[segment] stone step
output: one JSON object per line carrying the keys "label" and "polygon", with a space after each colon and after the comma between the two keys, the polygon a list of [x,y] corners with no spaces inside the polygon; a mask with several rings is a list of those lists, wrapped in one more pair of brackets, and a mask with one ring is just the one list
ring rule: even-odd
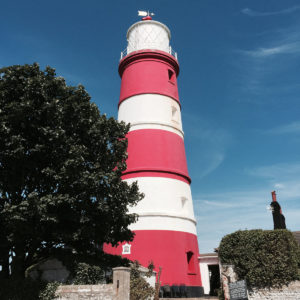
{"label": "stone step", "polygon": [[180,300],[178,299],[185,300],[218,300],[218,297],[212,296],[202,296],[204,297],[196,298],[158,298],[161,300],[172,300],[176,299]]}

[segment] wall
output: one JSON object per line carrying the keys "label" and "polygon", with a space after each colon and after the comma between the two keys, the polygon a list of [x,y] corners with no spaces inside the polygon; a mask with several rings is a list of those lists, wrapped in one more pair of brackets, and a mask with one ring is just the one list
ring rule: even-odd
{"label": "wall", "polygon": [[93,300],[129,300],[130,290],[130,268],[123,267],[113,268],[113,284],[86,285],[60,285],[56,293],[59,300],[82,300],[86,299]]}
{"label": "wall", "polygon": [[63,300],[73,300],[82,299],[97,300],[114,300],[114,294],[113,285],[111,284],[101,284],[99,285],[69,285],[59,286],[58,290],[57,291],[58,298],[56,299]]}
{"label": "wall", "polygon": [[286,286],[277,289],[273,288],[269,289],[255,289],[251,292],[249,294],[249,300],[295,300],[300,299],[300,281],[295,281]]}
{"label": "wall", "polygon": [[200,271],[201,273],[202,285],[204,289],[204,293],[208,295],[210,292],[210,279],[208,266],[211,265],[219,265],[219,260],[217,254],[213,253],[209,256],[210,255],[202,256],[204,255],[200,255],[199,260]]}
{"label": "wall", "polygon": [[[300,300],[300,281],[293,281],[288,286],[284,286],[280,288],[271,288],[259,289],[253,288],[252,290],[248,290],[249,300]],[[221,272],[223,284],[225,299],[230,299],[229,294],[229,288],[228,286],[229,282],[234,282],[238,280],[236,273],[234,271],[234,265],[227,265],[223,264],[221,267]]]}

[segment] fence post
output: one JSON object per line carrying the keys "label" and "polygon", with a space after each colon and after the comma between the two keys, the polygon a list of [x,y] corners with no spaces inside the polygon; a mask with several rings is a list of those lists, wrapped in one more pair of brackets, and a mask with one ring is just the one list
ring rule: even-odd
{"label": "fence post", "polygon": [[130,298],[130,268],[126,267],[115,267],[117,268],[113,268],[113,285],[115,296],[114,300],[129,300]]}

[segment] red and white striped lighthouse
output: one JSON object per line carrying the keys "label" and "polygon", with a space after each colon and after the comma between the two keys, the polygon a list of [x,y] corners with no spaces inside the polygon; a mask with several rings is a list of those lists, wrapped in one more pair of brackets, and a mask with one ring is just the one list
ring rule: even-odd
{"label": "red and white striped lighthouse", "polygon": [[184,288],[190,297],[201,296],[203,292],[198,261],[198,246],[195,220],[190,186],[191,180],[189,176],[187,167],[181,119],[181,106],[178,95],[177,78],[179,71],[179,65],[177,59],[177,54],[173,52],[169,43],[171,35],[168,27],[161,23],[153,20],[148,16],[143,20],[132,25],[127,32],[128,47],[126,53],[122,55],[119,65],[119,73],[122,79],[119,106],[118,120],[131,124],[131,129],[127,136],[128,140],[128,152],[127,169],[122,178],[129,182],[137,181],[141,192],[146,196],[137,205],[129,210],[138,214],[139,218],[137,222],[131,225],[131,229],[136,233],[133,242],[123,244],[115,248],[106,245],[104,251],[114,254],[118,254],[133,260],[137,260],[146,267],[152,259],[156,269],[162,267],[161,281],[162,286],[167,285]]}

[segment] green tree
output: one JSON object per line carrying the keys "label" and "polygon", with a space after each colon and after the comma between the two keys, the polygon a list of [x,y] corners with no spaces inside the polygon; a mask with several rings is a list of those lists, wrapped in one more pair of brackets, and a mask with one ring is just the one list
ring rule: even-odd
{"label": "green tree", "polygon": [[136,215],[128,213],[128,206],[133,206],[144,196],[139,193],[136,182],[130,185],[121,180],[121,174],[126,169],[127,143],[125,136],[130,126],[100,114],[96,105],[90,101],[90,97],[83,86],[74,87],[66,85],[65,80],[55,75],[55,70],[49,67],[42,71],[38,64],[19,66],[12,66],[0,69],[0,252],[0,263],[2,267],[1,278],[23,278],[28,267],[50,256],[59,249],[67,249],[73,253],[87,257],[97,257],[103,243],[111,243],[115,246],[119,241],[132,240],[133,234],[127,226],[136,220]]}

